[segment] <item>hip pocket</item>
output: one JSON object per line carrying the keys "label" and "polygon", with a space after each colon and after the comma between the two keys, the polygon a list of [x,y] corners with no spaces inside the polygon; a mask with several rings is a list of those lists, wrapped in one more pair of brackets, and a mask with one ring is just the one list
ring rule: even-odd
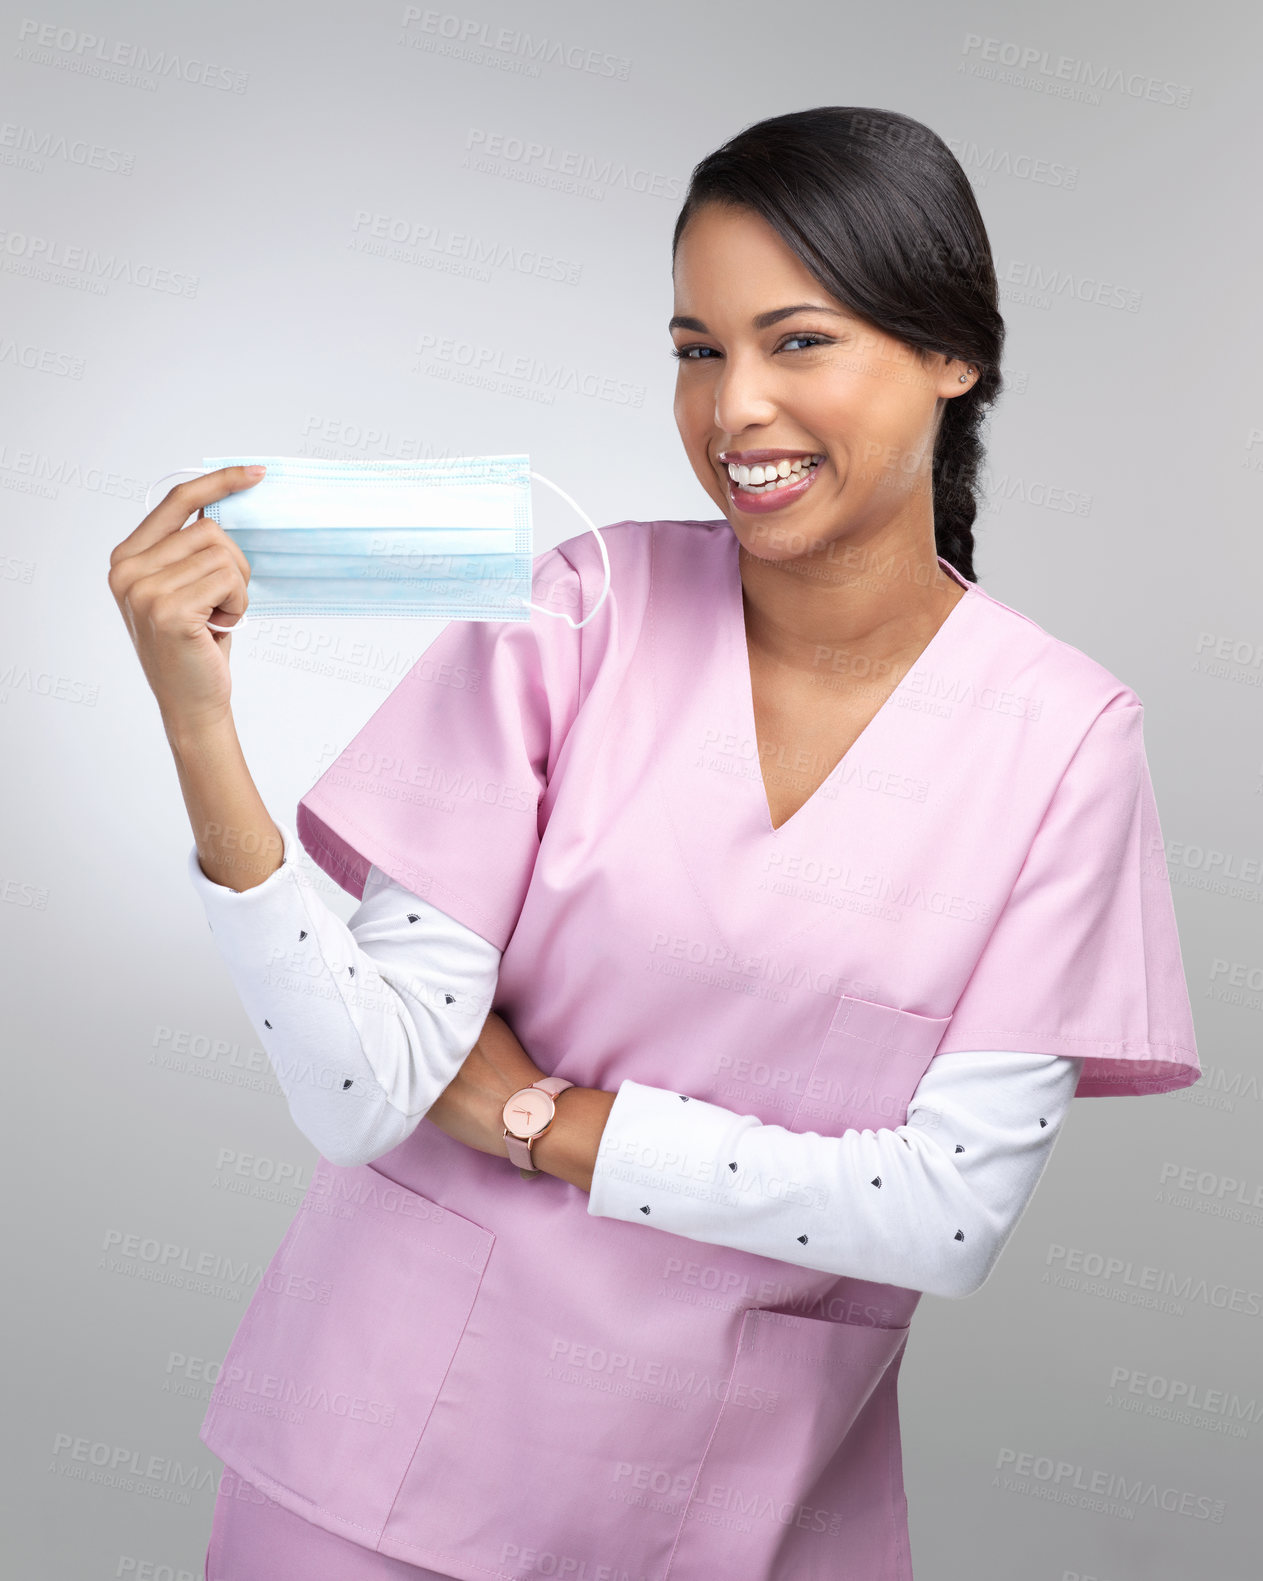
{"label": "hip pocket", "polygon": [[[790,1547],[826,1544],[833,1536],[833,1570],[827,1568],[828,1549],[817,1547],[819,1572],[803,1561],[793,1574],[835,1574],[839,1559],[855,1563],[857,1554],[839,1555],[836,1543],[855,1539],[853,1513],[834,1509],[812,1496],[865,1405],[904,1347],[909,1326],[888,1328],[832,1322],[752,1308],[743,1314],[732,1372],[679,1529],[666,1575],[677,1581],[704,1575],[773,1575],[772,1563]],[[888,1477],[888,1466],[860,1461],[855,1468],[855,1483],[872,1478],[873,1520],[886,1532],[880,1508]]]}
{"label": "hip pocket", "polygon": [[296,1216],[260,1281],[223,1363],[200,1436],[218,1457],[292,1509],[322,1512],[322,1523],[375,1542],[442,1388],[447,1372],[465,1330],[495,1238],[495,1233],[392,1181],[370,1166],[338,1167],[321,1158]]}

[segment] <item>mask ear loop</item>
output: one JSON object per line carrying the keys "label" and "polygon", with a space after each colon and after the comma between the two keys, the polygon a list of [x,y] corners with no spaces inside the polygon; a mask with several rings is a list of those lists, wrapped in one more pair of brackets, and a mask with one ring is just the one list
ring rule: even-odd
{"label": "mask ear loop", "polygon": [[532,470],[528,476],[550,487],[574,509],[597,539],[604,567],[604,586],[600,597],[588,615],[576,623],[565,611],[552,610],[527,600],[529,608],[554,617],[565,619],[572,629],[579,629],[594,617],[609,593],[611,584],[611,568],[606,546],[600,532],[590,518],[574,500],[552,481]]}
{"label": "mask ear loop", "polygon": [[[154,489],[168,478],[188,473],[195,473],[199,475],[205,475],[206,470],[205,466],[179,468],[162,476],[149,486],[145,498],[145,515],[150,511],[149,499]],[[231,633],[239,629],[247,618],[248,612],[244,610],[233,627],[218,626],[208,621],[206,623],[208,629],[226,633]]]}

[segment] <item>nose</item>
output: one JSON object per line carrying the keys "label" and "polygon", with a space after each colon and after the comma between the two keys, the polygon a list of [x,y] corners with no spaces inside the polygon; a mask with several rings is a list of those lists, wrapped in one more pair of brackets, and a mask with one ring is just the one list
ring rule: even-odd
{"label": "nose", "polygon": [[721,367],[715,388],[714,424],[717,431],[737,437],[750,429],[769,425],[775,418],[777,409],[771,388],[769,375],[761,357],[756,353],[744,356],[730,350]]}

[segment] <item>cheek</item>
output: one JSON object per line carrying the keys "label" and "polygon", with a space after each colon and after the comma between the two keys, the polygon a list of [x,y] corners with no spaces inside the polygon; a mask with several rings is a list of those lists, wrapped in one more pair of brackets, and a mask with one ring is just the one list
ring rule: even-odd
{"label": "cheek", "polygon": [[677,379],[673,408],[676,421],[682,432],[691,431],[696,432],[707,420],[711,410],[704,390],[699,387],[698,381],[689,378],[682,373]]}
{"label": "cheek", "polygon": [[696,389],[689,390],[681,388],[677,390],[673,407],[675,421],[681,441],[690,462],[695,470],[704,474],[711,470],[707,451],[712,425],[713,409]]}
{"label": "cheek", "polygon": [[892,473],[899,474],[920,454],[926,418],[922,393],[903,379],[893,362],[842,357],[813,397],[811,414],[800,409],[800,414],[823,441],[833,444],[849,461],[853,479],[866,478],[874,482]]}
{"label": "cheek", "polygon": [[865,432],[873,425],[874,403],[879,393],[879,384],[857,353],[839,352],[813,370],[810,378],[800,378],[784,391],[783,406],[822,439],[833,437],[845,445],[852,436]]}
{"label": "cheek", "polygon": [[686,427],[687,402],[683,389],[677,380],[673,403],[673,414],[678,428],[683,433]]}

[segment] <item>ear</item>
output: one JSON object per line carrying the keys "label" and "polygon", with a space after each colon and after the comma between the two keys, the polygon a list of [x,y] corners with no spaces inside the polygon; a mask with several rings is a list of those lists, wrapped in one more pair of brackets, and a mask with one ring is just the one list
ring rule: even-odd
{"label": "ear", "polygon": [[936,395],[943,399],[950,399],[966,393],[978,383],[979,371],[977,365],[965,359],[946,358],[936,388]]}

